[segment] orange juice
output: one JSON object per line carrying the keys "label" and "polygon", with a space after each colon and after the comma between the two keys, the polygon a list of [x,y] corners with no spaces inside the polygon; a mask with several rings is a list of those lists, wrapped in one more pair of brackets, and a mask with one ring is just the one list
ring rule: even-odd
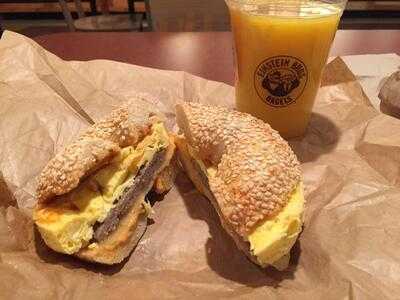
{"label": "orange juice", "polygon": [[310,0],[291,0],[285,1],[275,0],[228,0],[235,43],[237,65],[236,76],[236,101],[237,109],[251,114],[267,122],[283,136],[287,138],[303,135],[306,129],[320,82],[321,75],[329,53],[330,47],[335,35],[345,1],[340,1],[342,5]]}

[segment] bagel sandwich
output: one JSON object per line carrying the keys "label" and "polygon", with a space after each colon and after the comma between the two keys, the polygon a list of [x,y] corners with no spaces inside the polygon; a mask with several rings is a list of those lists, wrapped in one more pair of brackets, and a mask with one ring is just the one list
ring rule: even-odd
{"label": "bagel sandwich", "polygon": [[218,213],[222,226],[233,239],[238,247],[255,263],[263,267],[271,265],[280,270],[285,269],[289,264],[290,251],[302,229],[304,205],[303,190],[299,162],[286,141],[266,123],[247,114],[220,107],[208,106],[197,103],[178,104],[176,108],[177,121],[181,134],[175,140],[179,159],[187,174],[197,189],[208,198]]}
{"label": "bagel sandwich", "polygon": [[169,164],[174,154],[175,148],[174,142],[164,125],[162,118],[150,112],[142,113],[136,102],[129,102],[114,111],[103,120],[93,125],[49,161],[39,176],[36,196],[38,201],[33,214],[34,221],[45,243],[52,249],[58,252],[75,256],[87,261],[111,265],[120,262],[130,254],[147,228],[147,217],[151,211],[151,207],[146,201],[146,196],[155,185],[155,192],[164,192],[171,187]]}

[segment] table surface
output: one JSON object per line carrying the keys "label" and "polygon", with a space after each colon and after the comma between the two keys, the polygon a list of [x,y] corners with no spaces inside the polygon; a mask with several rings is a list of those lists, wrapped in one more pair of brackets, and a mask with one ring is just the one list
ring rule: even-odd
{"label": "table surface", "polygon": [[[184,71],[212,80],[221,81],[233,85],[234,77],[234,70],[232,50],[232,34],[228,32],[173,32],[147,32],[141,33],[127,32],[97,33],[83,32],[75,32],[73,33],[61,33],[39,36],[34,39],[45,48],[62,58],[68,60],[109,59],[138,65],[163,69]],[[400,30],[342,30],[337,32],[330,56],[364,54],[396,53],[400,55]]]}

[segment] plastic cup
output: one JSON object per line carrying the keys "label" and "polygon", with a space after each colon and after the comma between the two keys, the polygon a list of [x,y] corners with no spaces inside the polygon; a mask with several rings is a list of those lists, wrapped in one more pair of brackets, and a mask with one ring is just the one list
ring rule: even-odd
{"label": "plastic cup", "polygon": [[329,51],[335,35],[340,18],[347,1],[343,0],[322,1],[278,0],[226,0],[230,13],[234,39],[236,63],[236,107],[240,111],[249,113],[267,122],[285,138],[289,138],[301,136],[305,133],[310,117],[317,92],[320,85],[321,76],[328,57]]}

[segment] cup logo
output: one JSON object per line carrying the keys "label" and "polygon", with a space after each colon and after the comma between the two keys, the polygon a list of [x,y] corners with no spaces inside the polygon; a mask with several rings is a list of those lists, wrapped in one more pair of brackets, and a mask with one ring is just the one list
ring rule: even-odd
{"label": "cup logo", "polygon": [[289,56],[276,56],[263,61],[256,69],[254,77],[254,84],[258,95],[263,101],[272,106],[277,107],[285,107],[296,101],[302,94],[306,85],[308,78],[308,73],[305,64],[297,58]]}

